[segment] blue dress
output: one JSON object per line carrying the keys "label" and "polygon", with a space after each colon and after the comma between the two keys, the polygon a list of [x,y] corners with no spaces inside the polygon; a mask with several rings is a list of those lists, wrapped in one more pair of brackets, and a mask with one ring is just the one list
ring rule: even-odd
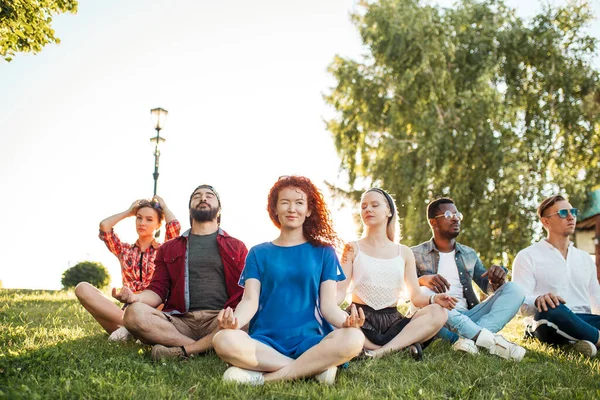
{"label": "blue dress", "polygon": [[247,256],[245,267],[240,278],[240,285],[244,286],[246,279],[258,279],[261,283],[260,298],[257,312],[250,322],[249,329],[250,337],[271,347],[286,356],[296,359],[307,350],[320,342],[333,328],[322,316],[319,306],[319,289],[322,282],[329,280],[340,281],[346,279],[334,249],[330,246],[315,246],[307,242],[296,246],[282,247],[268,242],[252,247]]}

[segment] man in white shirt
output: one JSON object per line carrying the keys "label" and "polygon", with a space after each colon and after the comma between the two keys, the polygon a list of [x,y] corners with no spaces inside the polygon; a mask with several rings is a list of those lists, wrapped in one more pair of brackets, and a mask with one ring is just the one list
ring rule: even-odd
{"label": "man in white shirt", "polygon": [[589,357],[594,357],[600,344],[600,315],[592,314],[592,307],[597,313],[600,308],[600,289],[593,260],[588,254],[574,247],[568,237],[574,233],[578,210],[571,205],[563,196],[556,195],[544,200],[538,208],[538,215],[547,233],[547,238],[542,240],[519,252],[513,263],[513,281],[521,285],[526,290],[526,297],[520,312],[525,315],[533,315],[533,321],[526,330],[541,341],[552,344],[573,344],[574,349]]}

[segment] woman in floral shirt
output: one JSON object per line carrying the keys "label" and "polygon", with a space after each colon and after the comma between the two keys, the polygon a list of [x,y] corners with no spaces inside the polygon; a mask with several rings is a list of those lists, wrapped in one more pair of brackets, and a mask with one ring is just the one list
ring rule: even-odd
{"label": "woman in floral shirt", "polygon": [[[136,200],[127,210],[104,219],[100,224],[99,238],[105,242],[108,249],[120,260],[123,286],[137,292],[145,289],[151,281],[154,271],[154,260],[160,245],[154,238],[155,232],[160,228],[162,220],[166,219],[166,229],[165,242],[180,235],[180,225],[162,198],[156,196],[151,200]],[[86,282],[82,282],[75,288],[75,294],[81,303],[110,335],[109,340],[125,340],[129,337],[129,333],[122,325],[123,310],[105,296],[96,288]],[[113,227],[120,221],[131,216],[136,216],[136,230],[138,234],[138,240],[133,244],[122,242],[114,232]]]}

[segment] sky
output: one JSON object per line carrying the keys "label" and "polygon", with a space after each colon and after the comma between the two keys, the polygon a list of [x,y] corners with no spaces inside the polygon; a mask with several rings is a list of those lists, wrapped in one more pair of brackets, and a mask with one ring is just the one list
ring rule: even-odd
{"label": "sky", "polygon": [[[0,234],[0,279],[4,288],[60,289],[61,274],[83,259],[102,262],[112,275],[112,286],[120,286],[119,263],[98,238],[99,221],[126,208],[136,199],[152,197],[154,156],[149,139],[155,134],[150,115],[151,108],[162,107],[170,112],[161,135],[167,139],[161,149],[158,191],[185,228],[189,228],[187,204],[193,188],[203,183],[214,185],[222,199],[222,228],[250,246],[274,239],[278,235],[266,212],[267,192],[280,175],[300,174],[308,177],[323,190],[329,200],[337,230],[345,241],[357,237],[353,215],[359,211],[328,195],[324,181],[343,185],[345,180],[335,148],[324,121],[333,114],[322,98],[335,83],[326,70],[336,54],[357,59],[364,50],[357,31],[350,21],[350,13],[358,7],[356,0],[306,0],[300,3],[271,0],[244,1],[156,0],[102,1],[80,0],[78,13],[54,17],[53,26],[62,43],[49,45],[37,54],[17,54],[11,63],[0,61],[0,188],[0,208],[6,213]],[[124,241],[133,242],[137,239],[132,217],[117,224],[115,230]],[[506,1],[524,17],[532,15],[540,8],[538,2]],[[592,1],[596,15],[600,15],[600,0]],[[437,1],[441,5],[450,6],[452,1]],[[592,34],[600,37],[596,23]]]}

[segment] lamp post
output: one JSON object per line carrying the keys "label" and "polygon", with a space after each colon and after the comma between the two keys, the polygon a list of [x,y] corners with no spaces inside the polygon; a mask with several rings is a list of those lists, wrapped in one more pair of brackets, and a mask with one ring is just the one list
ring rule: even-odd
{"label": "lamp post", "polygon": [[154,181],[154,188],[153,195],[155,196],[157,192],[157,183],[159,175],[159,160],[160,156],[159,143],[165,142],[166,138],[160,137],[160,132],[164,127],[167,117],[168,111],[161,108],[156,108],[151,110],[151,113],[154,127],[156,131],[156,136],[149,140],[155,144],[154,154],[155,158],[154,165],[154,171],[153,175]]}

